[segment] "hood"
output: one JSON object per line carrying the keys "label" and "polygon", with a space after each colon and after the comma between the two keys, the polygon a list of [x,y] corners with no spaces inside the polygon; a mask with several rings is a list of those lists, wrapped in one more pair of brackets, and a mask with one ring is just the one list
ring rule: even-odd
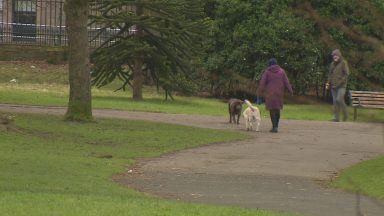
{"label": "hood", "polygon": [[335,55],[337,56],[341,58],[339,59],[343,59],[343,57],[341,51],[338,49],[337,49],[332,52],[332,56],[336,56]]}
{"label": "hood", "polygon": [[278,65],[273,65],[267,68],[267,69],[269,72],[276,73],[280,72],[282,70],[280,66]]}

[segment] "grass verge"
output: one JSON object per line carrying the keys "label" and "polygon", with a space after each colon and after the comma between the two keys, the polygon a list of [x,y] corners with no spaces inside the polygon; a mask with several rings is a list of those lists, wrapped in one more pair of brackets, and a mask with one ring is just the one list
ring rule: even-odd
{"label": "grass verge", "polygon": [[377,159],[366,161],[351,167],[342,171],[337,179],[331,185],[335,187],[355,192],[359,192],[368,196],[384,200],[384,156],[377,158]]}
{"label": "grass verge", "polygon": [[111,177],[116,174],[124,172],[125,166],[130,165],[138,158],[149,157],[155,157],[165,153],[210,143],[244,139],[245,135],[231,132],[140,121],[130,121],[103,119],[96,122],[86,124],[66,122],[55,116],[21,114],[16,116],[16,124],[24,133],[0,132],[0,209],[1,215],[26,215],[30,216],[59,215],[183,215],[237,215],[278,216],[287,214],[262,211],[254,211],[237,208],[202,205],[163,200],[151,197],[113,183]]}

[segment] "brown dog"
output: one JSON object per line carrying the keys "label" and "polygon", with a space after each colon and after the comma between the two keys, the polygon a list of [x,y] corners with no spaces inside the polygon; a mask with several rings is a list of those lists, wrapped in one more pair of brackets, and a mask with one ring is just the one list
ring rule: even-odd
{"label": "brown dog", "polygon": [[[230,117],[229,123],[235,123],[239,124],[239,119],[242,111],[242,107],[243,101],[238,99],[230,99],[228,102],[229,113]],[[236,115],[237,117],[237,122],[236,119]]]}

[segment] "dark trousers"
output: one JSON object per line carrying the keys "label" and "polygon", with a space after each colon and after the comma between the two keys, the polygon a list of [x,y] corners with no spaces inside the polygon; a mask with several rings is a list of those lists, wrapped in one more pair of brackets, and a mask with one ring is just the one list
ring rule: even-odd
{"label": "dark trousers", "polygon": [[270,116],[273,128],[278,128],[280,117],[280,110],[278,109],[274,109],[270,110]]}

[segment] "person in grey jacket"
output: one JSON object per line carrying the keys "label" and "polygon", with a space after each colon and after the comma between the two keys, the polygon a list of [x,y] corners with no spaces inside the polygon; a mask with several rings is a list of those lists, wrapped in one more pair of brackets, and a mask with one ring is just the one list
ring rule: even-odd
{"label": "person in grey jacket", "polygon": [[347,61],[343,57],[339,49],[337,49],[332,52],[333,61],[330,66],[329,71],[328,80],[326,86],[327,89],[331,88],[331,92],[333,100],[334,110],[334,117],[333,121],[338,122],[340,121],[340,110],[343,114],[343,121],[346,121],[348,118],[348,113],[344,98],[345,96],[349,73],[349,67]]}

